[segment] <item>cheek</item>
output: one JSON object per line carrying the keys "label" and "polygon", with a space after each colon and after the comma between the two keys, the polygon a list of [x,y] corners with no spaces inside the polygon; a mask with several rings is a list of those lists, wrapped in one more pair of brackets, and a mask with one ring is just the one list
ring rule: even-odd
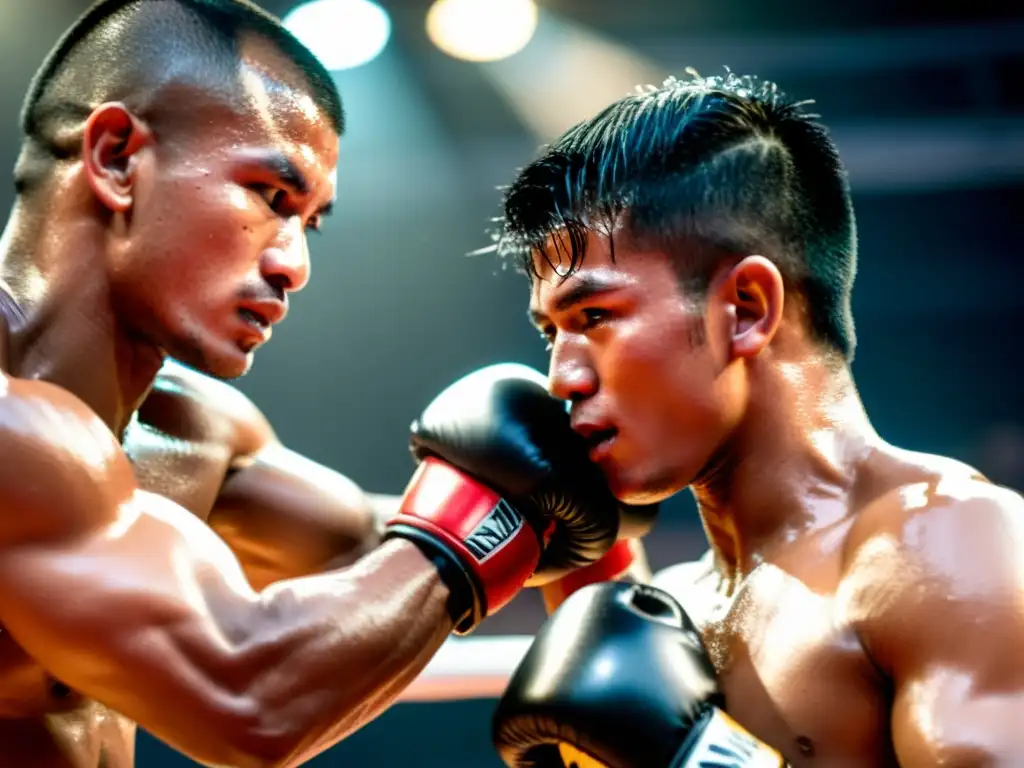
{"label": "cheek", "polygon": [[729,417],[735,387],[728,373],[721,370],[711,349],[695,335],[693,322],[679,322],[674,324],[664,323],[653,333],[645,333],[639,328],[620,336],[605,358],[601,377],[602,385],[613,398],[616,415],[635,433],[636,439],[677,442],[686,434],[714,435],[720,432]]}
{"label": "cheek", "polygon": [[212,276],[230,277],[231,272],[240,269],[244,271],[256,263],[260,249],[258,238],[260,227],[266,228],[266,221],[255,209],[259,204],[244,190],[233,184],[226,183],[214,184],[199,177],[178,178],[154,189],[148,205],[141,206],[139,212],[141,220],[136,246],[143,253],[147,269],[172,283],[196,282]]}

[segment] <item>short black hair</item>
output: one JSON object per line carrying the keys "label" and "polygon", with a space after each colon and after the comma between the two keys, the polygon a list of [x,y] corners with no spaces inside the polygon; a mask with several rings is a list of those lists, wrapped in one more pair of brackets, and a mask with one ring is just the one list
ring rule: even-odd
{"label": "short black hair", "polygon": [[[344,116],[340,96],[328,69],[273,16],[248,0],[100,0],[94,3],[57,42],[34,77],[22,107],[21,120],[24,147],[39,157],[62,158],[74,155],[79,147],[71,135],[75,125],[81,125],[95,107],[106,101],[121,100],[130,108],[139,108],[153,98],[162,86],[179,82],[201,83],[236,91],[243,36],[253,36],[267,41],[291,63],[304,79],[311,97],[339,136],[344,131]],[[19,192],[28,186],[30,169],[14,175]]]}
{"label": "short black hair", "polygon": [[[572,274],[584,259],[588,231],[609,232],[611,225],[631,240],[656,246],[677,257],[679,275],[691,289],[706,290],[713,272],[725,255],[761,254],[774,260],[785,280],[805,295],[812,334],[851,361],[856,345],[850,301],[857,260],[856,226],[846,173],[827,131],[804,106],[812,102],[792,102],[771,82],[727,72],[726,76],[702,78],[690,70],[687,79],[670,78],[660,87],[647,87],[614,103],[596,116],[571,128],[521,171],[504,193],[503,216],[495,236],[499,255],[514,259],[533,278],[535,253],[554,264],[569,254],[561,274]],[[553,239],[558,258],[551,257],[549,237],[561,232],[566,236]]]}

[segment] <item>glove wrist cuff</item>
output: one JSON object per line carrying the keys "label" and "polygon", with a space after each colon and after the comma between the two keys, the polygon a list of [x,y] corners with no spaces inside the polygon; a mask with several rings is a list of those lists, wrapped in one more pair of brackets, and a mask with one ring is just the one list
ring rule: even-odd
{"label": "glove wrist cuff", "polygon": [[535,570],[540,557],[541,545],[537,533],[517,510],[497,493],[456,468],[436,458],[428,457],[419,466],[404,495],[399,514],[389,522],[387,536],[400,536],[412,540],[437,564],[450,588],[459,592],[451,610],[457,634],[467,634],[485,617],[497,611],[515,596]]}
{"label": "glove wrist cuff", "polygon": [[464,634],[469,632],[484,619],[484,607],[480,598],[484,590],[472,570],[464,566],[461,558],[441,540],[420,528],[395,521],[389,524],[384,536],[385,540],[396,537],[405,539],[415,544],[435,567],[442,581],[449,590],[447,606],[456,634]]}

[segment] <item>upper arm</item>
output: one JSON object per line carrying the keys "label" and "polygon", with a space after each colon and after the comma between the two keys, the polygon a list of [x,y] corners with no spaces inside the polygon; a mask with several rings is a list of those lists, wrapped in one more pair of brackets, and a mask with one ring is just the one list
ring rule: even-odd
{"label": "upper arm", "polygon": [[884,522],[856,548],[844,587],[849,590],[855,626],[871,658],[893,680],[892,738],[901,765],[1024,765],[1024,656],[1024,505],[1018,495],[974,480],[952,486],[909,486],[879,506]]}
{"label": "upper arm", "polygon": [[247,459],[243,467],[231,473],[223,485],[209,519],[210,525],[226,540],[242,561],[253,584],[259,587],[281,579],[316,573],[348,565],[379,542],[380,530],[370,498],[351,480],[273,441]]}
{"label": "upper arm", "polygon": [[236,676],[260,604],[228,548],[195,517],[165,499],[137,490],[130,465],[109,430],[72,396],[49,386],[34,383],[12,387],[19,390],[0,398],[0,600],[0,622],[16,642],[54,676],[84,694],[109,705],[197,759],[232,762],[241,757],[229,750],[238,721],[253,715],[244,680]]}
{"label": "upper arm", "polygon": [[173,422],[176,432],[196,442],[210,441],[227,445],[230,458],[227,473],[215,497],[207,522],[227,543],[240,560],[250,581],[257,589],[283,579],[312,574],[348,565],[379,542],[381,529],[375,513],[386,497],[372,498],[349,479],[283,446],[262,411],[237,388],[173,363],[163,369],[156,388],[158,395],[149,399],[141,414],[151,422]]}

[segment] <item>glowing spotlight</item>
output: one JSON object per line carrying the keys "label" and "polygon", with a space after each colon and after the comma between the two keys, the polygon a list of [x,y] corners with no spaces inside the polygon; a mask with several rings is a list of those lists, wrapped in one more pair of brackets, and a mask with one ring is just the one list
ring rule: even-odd
{"label": "glowing spotlight", "polygon": [[284,24],[321,62],[327,69],[336,71],[357,67],[367,63],[378,56],[384,49],[391,35],[391,23],[387,12],[379,5],[369,0],[314,0],[300,5],[284,17]]}
{"label": "glowing spotlight", "polygon": [[454,58],[477,62],[494,61],[509,57],[523,49],[532,38],[538,24],[538,10],[534,0],[436,0],[427,13],[426,28],[428,36],[438,48]]}

